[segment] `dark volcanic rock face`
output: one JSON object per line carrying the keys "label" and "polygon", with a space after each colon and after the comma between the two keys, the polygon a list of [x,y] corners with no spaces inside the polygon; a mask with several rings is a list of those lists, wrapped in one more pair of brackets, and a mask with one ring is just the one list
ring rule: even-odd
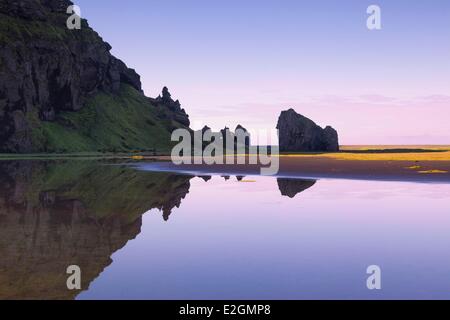
{"label": "dark volcanic rock face", "polygon": [[64,0],[2,0],[0,6],[0,143],[0,151],[19,152],[34,152],[31,130],[35,129],[37,120],[53,121],[59,111],[76,111],[82,108],[86,99],[100,90],[106,92],[117,92],[123,82],[141,91],[140,77],[134,70],[128,69],[124,63],[111,55],[109,44],[105,42],[83,21],[81,30],[70,30],[66,28],[67,8],[72,2]]}
{"label": "dark volcanic rock face", "polygon": [[186,127],[190,127],[190,122],[189,117],[185,110],[186,109],[182,109],[179,100],[174,101],[167,87],[163,87],[162,94],[155,99],[150,98],[150,102],[156,107],[159,107],[158,111],[158,115],[160,119],[165,120],[169,120],[174,121],[181,124]]}
{"label": "dark volcanic rock face", "polygon": [[[251,135],[249,131],[241,125],[237,125],[237,126],[234,132],[228,127],[226,127],[218,132],[213,132],[210,127],[204,126],[201,130],[202,138],[208,130],[214,136],[211,141],[202,141],[202,146],[203,150],[212,143],[216,142],[223,147],[223,154],[247,154],[250,152],[251,144]],[[216,136],[221,137],[216,141]],[[196,132],[200,134],[200,130]],[[192,148],[195,148],[194,144]]]}
{"label": "dark volcanic rock face", "polygon": [[235,147],[238,153],[239,149],[240,148],[245,151],[246,154],[249,153],[251,144],[251,137],[249,131],[241,125],[237,125],[236,129],[235,130],[236,137],[235,138]]}
{"label": "dark volcanic rock face", "polygon": [[329,126],[323,129],[311,120],[297,113],[292,108],[287,111],[283,111],[279,118],[277,128],[279,131],[279,144],[281,152],[334,152],[339,151],[338,134],[336,130]]}

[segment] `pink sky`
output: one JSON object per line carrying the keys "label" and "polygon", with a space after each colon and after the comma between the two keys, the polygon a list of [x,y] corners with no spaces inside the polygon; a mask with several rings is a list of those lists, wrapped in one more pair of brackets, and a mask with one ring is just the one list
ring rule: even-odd
{"label": "pink sky", "polygon": [[234,127],[239,123],[249,129],[275,129],[280,110],[293,108],[323,126],[331,125],[339,131],[342,144],[450,144],[450,0],[377,0],[381,10],[382,30],[370,31],[366,26],[368,2],[359,0],[336,1],[332,0],[283,0],[235,0],[221,1],[199,0],[193,2],[181,0],[159,1],[135,0],[132,5],[124,6],[122,1],[100,0],[78,0],[83,15],[113,48],[112,52],[140,74],[146,94],[153,97],[159,94],[163,86],[167,86],[175,98],[179,99],[190,116],[195,130],[206,124],[217,130],[225,126]]}
{"label": "pink sky", "polygon": [[[403,144],[440,144],[445,145],[450,144],[450,95],[429,95],[406,97],[394,97],[375,94],[369,94],[353,96],[331,95],[325,95],[309,96],[300,94],[298,98],[288,94],[284,96],[275,91],[260,92],[252,97],[247,92],[248,100],[237,103],[233,99],[232,91],[211,92],[200,94],[184,93],[195,107],[189,111],[194,129],[201,129],[205,124],[217,131],[226,125],[232,128],[239,124],[249,129],[255,130],[262,129],[274,129],[280,112],[292,107],[298,112],[310,118],[323,127],[329,125],[333,126],[339,133],[341,144],[386,144],[390,145]],[[214,108],[209,102],[214,100]]]}

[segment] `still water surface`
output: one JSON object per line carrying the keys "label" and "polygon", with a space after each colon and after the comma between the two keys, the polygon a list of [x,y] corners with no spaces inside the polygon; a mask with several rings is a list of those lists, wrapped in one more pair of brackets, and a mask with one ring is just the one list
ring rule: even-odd
{"label": "still water surface", "polygon": [[[0,163],[2,183],[0,199],[0,298],[117,299],[331,299],[450,298],[450,185],[403,182],[337,180],[322,179],[317,181],[268,177],[196,177],[171,173],[140,171],[128,166],[87,161],[17,161]],[[65,269],[70,265],[80,265],[82,272],[82,291],[67,291]],[[379,265],[382,270],[382,291],[369,291],[366,286],[366,268],[371,265]]]}

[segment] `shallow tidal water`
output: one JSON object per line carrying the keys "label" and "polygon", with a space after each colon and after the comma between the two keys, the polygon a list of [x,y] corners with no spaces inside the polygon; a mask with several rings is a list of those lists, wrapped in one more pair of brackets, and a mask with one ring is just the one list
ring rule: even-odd
{"label": "shallow tidal water", "polygon": [[[450,184],[341,180],[307,180],[254,176],[250,177],[192,176],[173,173],[141,171],[126,165],[80,160],[76,161],[10,161],[0,163],[1,190],[0,199],[0,298],[63,299],[395,299],[450,299]],[[79,265],[82,272],[82,291],[68,291],[66,268],[70,265]],[[380,265],[382,290],[368,290],[366,268],[371,265]]]}

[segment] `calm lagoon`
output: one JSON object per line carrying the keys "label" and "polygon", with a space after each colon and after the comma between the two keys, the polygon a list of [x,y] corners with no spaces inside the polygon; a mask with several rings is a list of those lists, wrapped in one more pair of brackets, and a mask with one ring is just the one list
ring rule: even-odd
{"label": "calm lagoon", "polygon": [[[432,299],[450,299],[450,184],[326,179],[310,180],[254,176],[247,177],[193,176],[170,173],[141,171],[125,165],[88,161],[10,161],[1,163],[2,190],[0,198],[0,298],[120,299]],[[70,265],[79,265],[82,271],[82,291],[67,291],[65,269]],[[366,268],[371,265],[379,265],[382,271],[382,290],[368,291]]]}

